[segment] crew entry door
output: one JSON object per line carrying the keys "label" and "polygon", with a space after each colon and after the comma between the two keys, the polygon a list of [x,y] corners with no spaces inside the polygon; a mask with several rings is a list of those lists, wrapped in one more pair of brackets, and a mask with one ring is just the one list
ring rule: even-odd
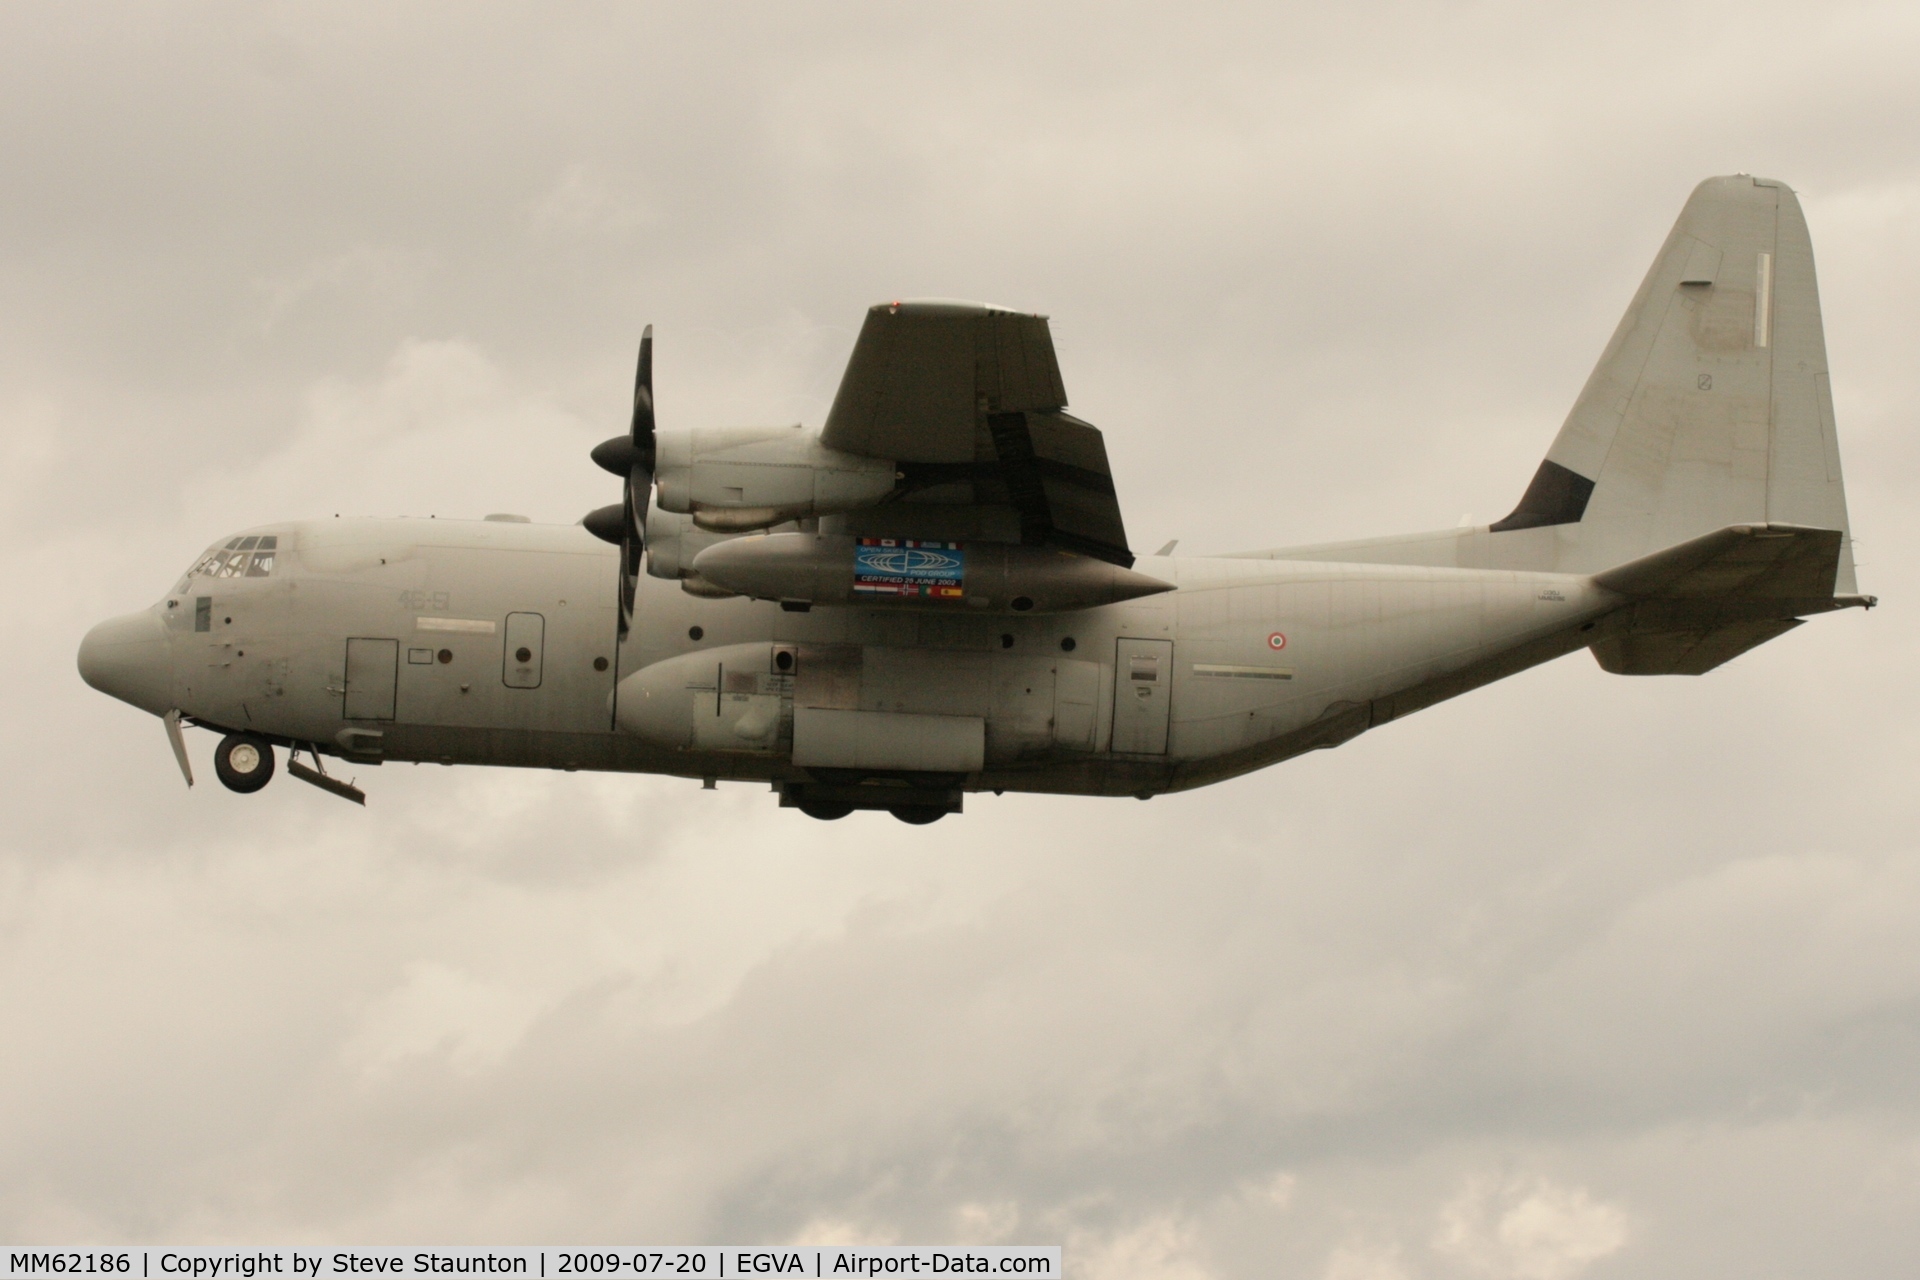
{"label": "crew entry door", "polygon": [[347,642],[343,716],[349,720],[371,720],[390,721],[395,718],[399,643],[397,639],[374,638],[349,638]]}
{"label": "crew entry door", "polygon": [[1172,671],[1172,641],[1121,638],[1117,642],[1111,750],[1116,753],[1163,754],[1167,752]]}

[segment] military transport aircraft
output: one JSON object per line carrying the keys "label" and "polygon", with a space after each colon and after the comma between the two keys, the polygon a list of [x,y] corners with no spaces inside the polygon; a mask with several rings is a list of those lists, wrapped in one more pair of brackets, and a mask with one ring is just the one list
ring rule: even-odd
{"label": "military transport aircraft", "polygon": [[622,501],[566,526],[515,518],[288,520],[220,539],[151,608],[98,624],[80,645],[79,670],[89,684],[160,717],[190,785],[183,724],[221,732],[214,768],[227,788],[253,793],[271,779],[279,746],[296,777],[363,801],[323,760],[468,763],[643,772],[770,783],[784,805],[827,820],[864,808],[929,823],[984,789],[1142,797],[1200,786],[1346,741],[1370,728],[1583,647],[1619,675],[1701,674],[1823,612],[1875,603],[1857,593],[1811,247],[1798,199],[1784,184],[1740,174],[1697,187],[1516,509],[1491,526],[1200,558],[1130,552],[1100,431],[1070,415],[1045,317],[971,303],[909,300],[870,309],[823,427],[655,432],[651,331],[642,339],[630,429],[592,452],[623,484]]}

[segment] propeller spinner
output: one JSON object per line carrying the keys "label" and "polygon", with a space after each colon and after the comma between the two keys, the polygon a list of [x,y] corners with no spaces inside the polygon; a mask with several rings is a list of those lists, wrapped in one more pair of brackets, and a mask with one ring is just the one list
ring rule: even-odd
{"label": "propeller spinner", "polygon": [[645,545],[645,528],[656,459],[655,423],[652,390],[652,326],[643,329],[637,364],[630,429],[627,435],[606,440],[591,451],[593,461],[606,470],[624,478],[623,502],[589,512],[582,522],[589,532],[621,548],[619,635],[623,639],[629,631]]}

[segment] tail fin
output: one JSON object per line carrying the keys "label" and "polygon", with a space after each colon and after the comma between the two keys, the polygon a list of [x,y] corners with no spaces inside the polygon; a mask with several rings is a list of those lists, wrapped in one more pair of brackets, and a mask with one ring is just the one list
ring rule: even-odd
{"label": "tail fin", "polygon": [[1839,532],[1833,593],[1852,594],[1856,585],[1810,237],[1795,193],[1779,182],[1742,175],[1708,179],[1696,188],[1516,510],[1489,530],[1486,561],[1585,573],[1608,569],[1731,525],[1777,523]]}

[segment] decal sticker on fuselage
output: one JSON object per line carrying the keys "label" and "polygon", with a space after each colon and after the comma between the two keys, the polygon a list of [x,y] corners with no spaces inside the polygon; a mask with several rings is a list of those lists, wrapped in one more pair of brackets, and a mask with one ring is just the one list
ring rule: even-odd
{"label": "decal sticker on fuselage", "polygon": [[940,599],[962,599],[965,567],[965,551],[962,543],[905,539],[859,538],[856,543],[854,592],[858,595]]}

